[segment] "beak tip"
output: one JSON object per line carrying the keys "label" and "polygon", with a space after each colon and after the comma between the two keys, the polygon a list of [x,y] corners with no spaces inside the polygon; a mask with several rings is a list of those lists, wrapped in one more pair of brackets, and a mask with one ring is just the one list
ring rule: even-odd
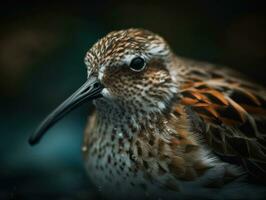
{"label": "beak tip", "polygon": [[28,143],[31,145],[29,146],[34,146],[38,141],[32,137],[31,136],[28,140]]}

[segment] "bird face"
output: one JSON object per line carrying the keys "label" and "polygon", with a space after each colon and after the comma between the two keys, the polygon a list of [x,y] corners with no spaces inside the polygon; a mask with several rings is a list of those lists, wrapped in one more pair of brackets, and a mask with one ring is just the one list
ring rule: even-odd
{"label": "bird face", "polygon": [[177,89],[171,78],[170,71],[171,60],[173,55],[167,43],[159,36],[146,30],[136,29],[129,29],[127,30],[116,31],[110,33],[96,43],[92,47],[87,53],[85,59],[85,64],[87,65],[88,75],[87,81],[72,95],[60,105],[49,115],[45,119],[40,125],[32,136],[29,141],[32,144],[37,143],[47,130],[56,122],[72,110],[82,103],[89,100],[95,99],[96,107],[103,109],[109,105],[119,105],[124,109],[128,108],[135,113],[139,111],[143,113],[160,112],[165,109],[170,101],[170,99],[174,97]]}
{"label": "bird face", "polygon": [[124,106],[129,106],[133,109],[139,109],[149,111],[154,111],[164,109],[166,105],[176,91],[176,84],[173,85],[169,70],[169,65],[172,53],[166,42],[159,36],[148,31],[136,29],[129,29],[121,31],[112,32],[97,42],[86,54],[85,61],[88,71],[88,77],[96,76],[97,78],[104,87],[102,91],[103,98],[96,100],[96,104],[103,101],[111,103],[121,104]]}

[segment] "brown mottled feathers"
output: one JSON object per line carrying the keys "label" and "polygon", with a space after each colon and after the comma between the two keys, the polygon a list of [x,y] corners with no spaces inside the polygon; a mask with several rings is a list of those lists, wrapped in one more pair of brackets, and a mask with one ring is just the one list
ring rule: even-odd
{"label": "brown mottled feathers", "polygon": [[221,156],[225,161],[237,163],[241,164],[246,169],[254,176],[266,176],[266,90],[242,79],[234,72],[225,68],[218,68],[208,65],[200,63],[191,63],[191,67],[185,73],[183,78],[181,103],[189,107],[193,112],[197,114],[202,121],[202,125],[205,131],[202,131],[208,145],[212,148],[214,152]]}

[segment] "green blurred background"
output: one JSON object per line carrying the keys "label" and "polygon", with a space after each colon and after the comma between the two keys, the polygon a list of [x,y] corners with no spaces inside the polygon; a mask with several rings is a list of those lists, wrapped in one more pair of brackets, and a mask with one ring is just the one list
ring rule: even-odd
{"label": "green blurred background", "polygon": [[243,0],[225,1],[202,0],[198,1],[153,1],[149,2],[125,1],[76,1],[72,3],[55,2],[51,3],[22,2],[17,0],[9,3],[1,3],[0,14],[0,124],[0,199],[98,199],[97,190],[92,186],[85,173],[83,166],[80,148],[88,111],[90,106],[88,104],[73,112],[53,127],[39,145],[31,148],[27,142],[28,137],[45,116],[84,82],[86,78],[86,70],[83,60],[85,53],[93,43],[110,31],[134,27],[141,27],[158,33],[165,37],[177,54],[199,60],[227,65],[246,74],[262,85],[266,85],[265,65],[266,59],[266,44],[265,39],[266,31],[263,1],[247,1]]}

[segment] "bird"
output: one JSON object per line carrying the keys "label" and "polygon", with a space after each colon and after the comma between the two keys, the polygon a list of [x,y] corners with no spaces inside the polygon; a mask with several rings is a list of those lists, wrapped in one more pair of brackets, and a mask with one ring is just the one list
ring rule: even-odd
{"label": "bird", "polygon": [[87,71],[87,80],[79,89],[50,114],[43,121],[29,140],[32,145],[37,143],[51,126],[72,110],[85,102],[92,101],[94,105],[94,109],[90,114],[84,133],[84,140],[81,148],[83,155],[85,168],[91,180],[98,188],[105,199],[189,199],[193,198],[202,199],[264,199],[266,192],[265,186],[266,172],[266,91],[264,87],[255,83],[244,75],[227,67],[181,57],[176,54],[165,39],[159,35],[148,30],[139,28],[131,28],[123,30],[113,31],[97,41],[87,52],[84,60]]}

